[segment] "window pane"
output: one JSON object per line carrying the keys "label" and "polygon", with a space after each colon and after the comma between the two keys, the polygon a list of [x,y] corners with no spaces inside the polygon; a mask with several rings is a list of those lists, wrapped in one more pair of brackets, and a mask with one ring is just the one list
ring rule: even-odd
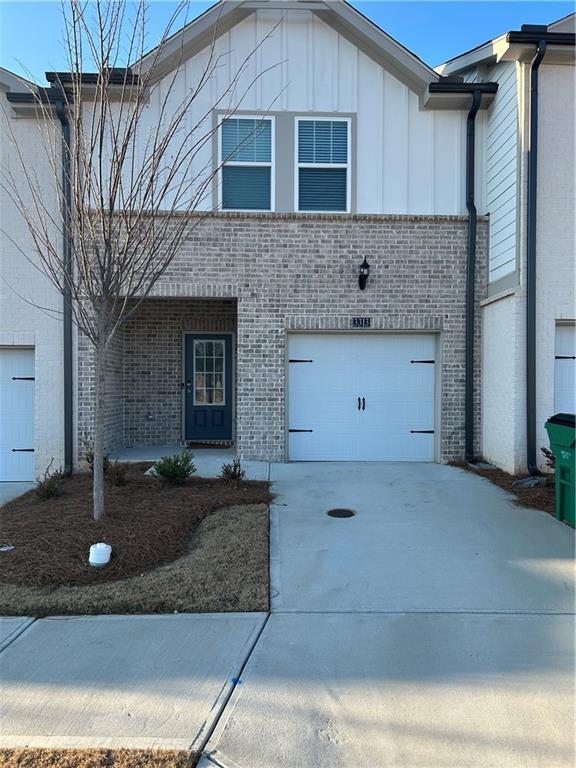
{"label": "window pane", "polygon": [[333,168],[299,168],[299,211],[347,211],[347,169]]}
{"label": "window pane", "polygon": [[319,120],[315,121],[303,120],[298,122],[298,162],[303,163],[318,163],[327,164],[334,163],[343,164],[347,163],[348,133],[348,125],[346,121],[335,121]]}
{"label": "window pane", "polygon": [[271,143],[272,133],[270,120],[232,118],[222,122],[222,161],[227,162],[235,161],[240,162],[271,162]]}
{"label": "window pane", "polygon": [[222,209],[227,210],[271,210],[271,171],[269,167],[257,167],[225,166],[222,170]]}

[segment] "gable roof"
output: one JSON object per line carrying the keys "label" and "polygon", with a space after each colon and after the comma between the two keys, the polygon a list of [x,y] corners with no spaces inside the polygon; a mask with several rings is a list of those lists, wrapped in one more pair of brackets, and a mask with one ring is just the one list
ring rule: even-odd
{"label": "gable roof", "polygon": [[34,90],[39,87],[34,83],[0,66],[0,84],[5,90],[13,92],[17,91],[21,92]]}
{"label": "gable roof", "polygon": [[154,67],[153,79],[159,79],[186,60],[210,45],[216,39],[258,10],[278,10],[288,14],[292,11],[310,11],[370,57],[416,93],[421,94],[425,92],[429,84],[438,80],[438,74],[414,54],[382,30],[374,23],[344,0],[220,0],[216,4],[177,32],[164,43],[161,51],[155,49],[133,64],[132,69],[137,71]]}

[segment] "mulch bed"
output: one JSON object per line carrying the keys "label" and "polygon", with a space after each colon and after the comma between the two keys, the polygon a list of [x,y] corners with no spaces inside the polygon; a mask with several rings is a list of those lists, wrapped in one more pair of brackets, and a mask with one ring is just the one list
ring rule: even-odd
{"label": "mulch bed", "polygon": [[[97,523],[92,519],[92,477],[90,473],[78,474],[65,480],[59,497],[42,501],[31,491],[7,504],[0,513],[1,543],[14,546],[13,551],[0,553],[0,582],[22,586],[95,585],[139,575],[180,558],[188,552],[191,534],[203,519],[216,509],[229,506],[268,503],[271,498],[267,482],[247,481],[235,486],[220,480],[196,478],[192,477],[180,486],[168,486],[143,473],[152,465],[148,463],[127,464],[126,485],[119,487],[106,486],[106,510],[103,520]],[[88,563],[89,546],[98,541],[103,541],[112,546],[112,560],[104,569],[93,568]]]}
{"label": "mulch bed", "polygon": [[490,469],[477,468],[465,463],[455,463],[454,465],[464,469],[489,480],[496,485],[514,495],[519,505],[537,509],[555,516],[555,495],[554,476],[546,477],[546,484],[532,488],[514,486],[513,483],[527,475],[513,476],[498,468]]}
{"label": "mulch bed", "polygon": [[64,750],[25,748],[21,749],[0,749],[0,765],[4,768],[192,768],[197,764],[198,756],[189,752],[179,751],[87,749],[76,749]]}

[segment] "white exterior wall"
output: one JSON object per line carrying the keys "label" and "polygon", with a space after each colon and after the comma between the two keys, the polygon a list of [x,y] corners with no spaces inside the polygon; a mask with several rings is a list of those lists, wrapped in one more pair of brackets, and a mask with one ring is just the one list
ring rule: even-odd
{"label": "white exterior wall", "polygon": [[[63,395],[62,326],[61,315],[55,318],[37,307],[41,306],[61,311],[62,301],[60,295],[9,239],[12,238],[31,260],[35,261],[34,249],[25,223],[5,191],[0,188],[0,333],[0,347],[34,347],[35,356],[35,476],[42,474],[52,457],[56,467],[63,464]],[[22,176],[21,167],[15,153],[10,135],[12,131],[31,173],[36,175],[38,187],[50,195],[53,180],[36,119],[11,118],[12,110],[0,85],[0,166],[3,172],[7,167],[17,176]],[[59,216],[55,194],[53,216]]]}
{"label": "white exterior wall", "polygon": [[574,95],[576,91],[576,70],[575,66],[546,64],[546,58],[540,70],[539,107],[538,202],[537,225],[537,402],[536,406],[538,445],[549,445],[544,423],[554,412],[555,329],[558,321],[576,321],[576,240],[575,215],[576,207],[575,118]]}
{"label": "white exterior wall", "polygon": [[[554,366],[556,325],[559,321],[574,322],[576,311],[575,211],[576,207],[575,173],[575,123],[573,95],[576,87],[575,68],[569,65],[546,64],[545,58],[539,74],[538,196],[537,223],[537,378],[536,382],[537,458],[540,469],[545,470],[545,461],[539,449],[549,443],[544,423],[554,412]],[[515,213],[518,263],[518,285],[502,298],[495,297],[483,303],[483,350],[482,393],[483,407],[482,442],[484,457],[515,475],[526,470],[526,237],[527,169],[529,142],[529,84],[530,62],[519,67],[517,107],[519,112],[517,204]]]}
{"label": "white exterior wall", "polygon": [[519,298],[517,292],[511,292],[501,298],[485,301],[482,311],[482,359],[481,363],[482,409],[482,454],[485,459],[512,474],[518,474],[524,470],[526,461],[525,448],[526,423],[525,332],[524,304]]}
{"label": "white exterior wall", "polygon": [[[354,113],[357,119],[357,152],[352,164],[357,186],[357,212],[400,214],[465,214],[465,111],[425,111],[418,108],[418,96],[310,11],[277,11],[259,10],[218,39],[216,55],[218,62],[214,75],[195,100],[188,122],[188,130],[217,105],[220,110],[232,106],[242,110],[329,113]],[[195,87],[208,60],[208,51],[203,51],[183,64],[171,97],[178,104],[189,89]],[[173,80],[168,75],[151,95],[148,116],[151,126],[157,123],[160,101]],[[261,42],[258,52],[248,60],[234,95],[222,97],[244,61]],[[212,143],[208,142],[194,165],[196,172],[211,165]],[[204,121],[204,130],[211,130],[211,116]]]}

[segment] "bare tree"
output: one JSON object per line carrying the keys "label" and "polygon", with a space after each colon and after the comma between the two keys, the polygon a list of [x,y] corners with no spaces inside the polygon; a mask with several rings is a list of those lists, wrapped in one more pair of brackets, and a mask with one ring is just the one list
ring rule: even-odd
{"label": "bare tree", "polygon": [[[216,31],[191,88],[181,88],[183,49],[174,52],[173,28],[186,14],[186,2],[177,7],[156,48],[146,55],[148,12],[146,0],[128,4],[121,0],[62,0],[63,36],[69,73],[55,73],[51,89],[32,88],[41,132],[59,200],[59,216],[53,214],[53,201],[47,198],[15,137],[13,141],[19,174],[3,169],[3,184],[24,220],[34,246],[35,262],[55,287],[69,300],[73,321],[94,348],[95,391],[93,429],[93,515],[99,521],[104,513],[104,474],[107,349],[122,323],[133,313],[170,266],[189,231],[211,213],[212,185],[219,168],[212,157],[211,146],[216,126],[211,118],[214,108],[229,118],[264,71],[247,77],[247,65],[266,38],[239,64],[219,93],[207,103],[205,93],[229,52],[218,54]],[[174,58],[172,69],[159,80],[156,68],[169,44]],[[24,258],[31,256],[15,243]]]}

